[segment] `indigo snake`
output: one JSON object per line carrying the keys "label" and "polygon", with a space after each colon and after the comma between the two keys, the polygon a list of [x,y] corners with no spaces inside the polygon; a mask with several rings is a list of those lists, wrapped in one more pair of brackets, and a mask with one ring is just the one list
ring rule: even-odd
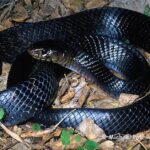
{"label": "indigo snake", "polygon": [[[52,103],[52,99],[49,103],[48,98],[53,99],[58,89],[58,72],[56,63],[58,63],[85,76],[89,80],[95,82],[113,96],[118,97],[120,93],[124,92],[136,94],[140,95],[142,99],[126,107],[113,109],[83,108],[78,108],[67,117],[60,125],[63,127],[77,127],[84,118],[89,118],[93,119],[95,123],[103,129],[107,135],[118,133],[135,133],[150,128],[150,95],[142,96],[149,91],[150,81],[150,72],[149,65],[139,51],[135,49],[133,45],[140,47],[149,52],[150,48],[150,18],[142,14],[132,11],[124,9],[112,7],[104,7],[83,11],[70,16],[64,17],[42,22],[32,23],[21,23],[16,26],[0,32],[0,59],[5,62],[14,63],[22,54],[28,50],[30,54],[37,58],[54,62],[55,63],[48,63],[39,61],[35,61],[31,72],[26,80],[16,84],[8,84],[8,88],[0,93],[0,106],[6,110],[6,116],[3,121],[8,126],[21,123],[28,120],[39,122],[47,126],[58,123],[65,115],[69,113],[72,109],[48,109],[48,106]],[[125,79],[121,79],[115,76],[110,70],[113,70],[121,74]],[[33,58],[27,58],[31,60]]]}

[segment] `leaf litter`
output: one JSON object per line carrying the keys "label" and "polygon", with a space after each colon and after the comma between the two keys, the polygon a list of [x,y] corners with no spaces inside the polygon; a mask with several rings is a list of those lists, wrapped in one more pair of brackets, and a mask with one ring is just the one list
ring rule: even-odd
{"label": "leaf litter", "polygon": [[[150,141],[150,130],[133,135],[135,136],[127,135],[123,136],[118,136],[117,140],[107,140],[106,136],[103,130],[96,125],[93,120],[88,118],[83,120],[77,129],[71,134],[68,133],[69,128],[63,129],[58,127],[59,123],[56,125],[45,130],[39,130],[38,124],[36,127],[38,131],[34,132],[32,129],[32,124],[28,123],[18,126],[7,128],[4,125],[0,124],[5,131],[1,130],[0,133],[0,149],[11,149],[15,150],[20,149],[56,149],[60,150],[65,148],[68,149],[87,149],[91,148],[96,149],[98,143],[99,145],[99,149],[103,150],[104,149],[125,149],[123,148],[132,149],[138,149],[142,148],[146,149],[150,148],[148,140]],[[82,10],[97,7],[101,7],[110,3],[106,0],[39,0],[35,1],[29,0],[2,0],[0,3],[0,31],[13,26],[12,21],[23,22],[32,22],[41,21],[68,15]],[[75,73],[70,73],[60,81],[60,86],[56,100],[53,105],[54,108],[61,108],[68,107],[75,108],[79,107],[86,106],[94,108],[96,107],[101,108],[114,108],[120,106],[124,106],[129,104],[134,101],[139,96],[128,94],[121,94],[119,101],[112,98],[100,89],[95,85],[87,82],[84,78]],[[6,81],[10,66],[9,64],[4,64],[2,79],[0,83],[0,88],[1,90],[5,89],[6,85]],[[70,141],[66,146],[62,141],[63,132],[68,134],[68,138],[70,138]],[[36,142],[36,138],[42,138],[42,140]],[[149,54],[145,54],[147,55],[149,61]],[[63,121],[63,117],[61,121]]]}

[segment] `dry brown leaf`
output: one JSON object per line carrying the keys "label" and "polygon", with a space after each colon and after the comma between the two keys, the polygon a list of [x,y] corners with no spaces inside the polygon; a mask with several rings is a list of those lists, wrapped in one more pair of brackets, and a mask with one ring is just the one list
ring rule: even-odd
{"label": "dry brown leaf", "polygon": [[83,7],[83,5],[82,0],[63,0],[63,4],[64,4],[66,8],[70,9],[75,12],[80,11]]}
{"label": "dry brown leaf", "polygon": [[15,7],[15,11],[18,13],[14,13],[16,14],[12,17],[12,21],[13,20],[17,22],[23,22],[24,21],[29,17],[28,14],[27,10],[20,4],[17,4]]}
{"label": "dry brown leaf", "polygon": [[11,23],[10,19],[6,19],[8,20],[4,20],[4,21],[0,23],[0,31],[1,31],[5,29],[9,28],[13,26],[12,21]]}
{"label": "dry brown leaf", "polygon": [[106,99],[106,96],[101,95],[97,94],[92,94],[88,97],[87,101],[89,102],[98,100],[102,100]]}
{"label": "dry brown leaf", "polygon": [[59,7],[59,12],[61,16],[67,16],[71,14],[71,11],[69,10],[62,4],[63,5],[59,5],[58,9]]}
{"label": "dry brown leaf", "polygon": [[115,108],[119,106],[119,101],[115,100],[111,98],[109,99],[107,99],[99,101],[94,101],[93,104],[95,107],[102,108]]}
{"label": "dry brown leaf", "polygon": [[120,106],[124,106],[132,103],[139,97],[138,95],[128,94],[122,93],[119,98],[119,100]]}
{"label": "dry brown leaf", "polygon": [[42,137],[48,134],[52,134],[56,128],[56,126],[53,126],[55,127],[44,129],[46,130],[38,131],[39,132],[29,131],[21,134],[22,139],[23,138],[32,137]]}
{"label": "dry brown leaf", "polygon": [[[73,101],[68,102],[70,103],[61,104],[61,108],[80,108],[80,107],[78,103]],[[57,108],[58,108],[58,107],[57,106]],[[60,108],[60,107],[59,106],[59,108]]]}
{"label": "dry brown leaf", "polygon": [[93,0],[91,1],[90,1],[84,6],[88,9],[93,8],[100,7],[104,6],[108,4],[108,1],[104,0],[99,0],[101,1],[97,0]]}
{"label": "dry brown leaf", "polygon": [[79,101],[78,100],[79,106],[83,106],[83,105],[87,99],[90,93],[90,88],[87,86],[85,86],[82,90],[80,94]]}
{"label": "dry brown leaf", "polygon": [[100,127],[95,124],[93,120],[86,118],[88,119],[84,119],[80,124],[78,128],[78,129],[80,132],[82,134],[88,138],[89,139],[91,139],[97,142],[103,140],[101,139],[105,139],[106,138],[106,134],[104,132]]}
{"label": "dry brown leaf", "polygon": [[53,139],[49,142],[45,144],[47,145],[46,146],[50,147],[52,150],[63,150],[64,148],[64,146],[60,140],[57,140],[57,141]]}
{"label": "dry brown leaf", "polygon": [[68,89],[69,89],[69,85],[68,82],[64,81],[64,79],[62,79],[59,84],[60,90],[59,88],[58,95],[59,97],[63,96]]}
{"label": "dry brown leaf", "polygon": [[43,143],[44,143],[50,139],[54,137],[56,137],[60,136],[60,135],[62,131],[60,128],[57,128],[55,131],[49,134],[47,134],[43,135]]}
{"label": "dry brown leaf", "polygon": [[[89,84],[89,87],[93,90],[91,91],[95,92],[103,97],[110,98],[111,98],[110,95],[109,95],[98,86],[95,84],[91,84],[93,83]],[[96,93],[94,93],[94,94],[95,94]],[[93,94],[92,93],[92,95],[93,95]]]}
{"label": "dry brown leaf", "polygon": [[37,7],[36,9],[34,9],[31,13],[31,18],[26,21],[30,22],[34,22],[43,21],[45,16],[49,15],[44,13],[46,12],[42,12],[44,11],[38,9]]}
{"label": "dry brown leaf", "polygon": [[68,103],[75,95],[74,89],[71,89],[68,93],[61,98],[60,102],[63,103]]}
{"label": "dry brown leaf", "polygon": [[112,141],[108,140],[103,142],[100,144],[100,150],[114,150],[114,143]]}

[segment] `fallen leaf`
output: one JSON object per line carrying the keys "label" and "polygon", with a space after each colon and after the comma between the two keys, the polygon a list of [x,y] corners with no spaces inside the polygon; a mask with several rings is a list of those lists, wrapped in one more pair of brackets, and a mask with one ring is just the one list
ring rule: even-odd
{"label": "fallen leaf", "polygon": [[59,137],[61,133],[62,129],[59,128],[55,128],[57,129],[53,132],[52,133],[43,135],[43,143],[44,143],[50,139],[55,137]]}
{"label": "fallen leaf", "polygon": [[17,22],[23,22],[24,21],[29,17],[28,14],[27,10],[22,6],[23,5],[18,4],[16,6],[15,4],[15,9],[16,13],[12,16],[12,20],[16,21]]}
{"label": "fallen leaf", "polygon": [[83,105],[87,99],[90,93],[90,88],[87,86],[85,86],[82,90],[80,94],[79,101],[78,99],[79,106],[83,106]]}
{"label": "fallen leaf", "polygon": [[87,101],[88,102],[95,101],[99,100],[97,101],[102,100],[103,100],[107,98],[107,96],[100,95],[96,93],[91,94],[88,98]]}
{"label": "fallen leaf", "polygon": [[132,103],[139,97],[138,95],[128,94],[122,93],[119,98],[119,100],[120,106],[124,106]]}
{"label": "fallen leaf", "polygon": [[88,119],[84,119],[80,124],[78,128],[78,129],[80,132],[82,134],[88,138],[89,139],[96,141],[96,142],[101,141],[101,140],[106,138],[106,134],[104,132],[100,127],[95,124],[93,120],[86,118]]}
{"label": "fallen leaf", "polygon": [[113,142],[109,140],[105,141],[100,144],[100,150],[114,150],[114,142]]}
{"label": "fallen leaf", "polygon": [[53,139],[51,139],[50,142],[49,142],[45,145],[49,147],[53,150],[63,150],[64,148],[64,146],[60,140],[57,140],[57,141]]}
{"label": "fallen leaf", "polygon": [[69,92],[61,98],[60,102],[63,103],[68,103],[75,95],[75,93],[73,89],[69,90]]}
{"label": "fallen leaf", "polygon": [[8,20],[5,20],[0,23],[0,31],[4,30],[5,29],[9,28],[13,26],[12,21],[11,23],[10,19],[6,19]]}
{"label": "fallen leaf", "polygon": [[99,0],[101,1],[97,0],[93,0],[91,1],[90,1],[84,6],[88,9],[97,7],[101,7],[104,6],[108,4],[108,1],[104,0]]}
{"label": "fallen leaf", "polygon": [[93,104],[95,107],[102,108],[114,108],[119,107],[119,101],[117,100],[115,100],[112,98],[109,99],[99,100],[93,102]]}
{"label": "fallen leaf", "polygon": [[65,6],[66,7],[69,9],[70,9],[75,12],[80,11],[83,7],[83,1],[81,0],[63,0],[63,3]]}

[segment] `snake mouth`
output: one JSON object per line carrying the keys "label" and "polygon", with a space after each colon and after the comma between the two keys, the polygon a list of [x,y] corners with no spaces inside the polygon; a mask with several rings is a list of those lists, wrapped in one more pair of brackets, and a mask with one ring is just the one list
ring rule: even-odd
{"label": "snake mouth", "polygon": [[40,48],[37,48],[33,49],[28,49],[28,52],[33,58],[44,61],[52,61],[52,57],[50,57],[52,54],[52,52],[48,51],[44,50],[46,49]]}
{"label": "snake mouth", "polygon": [[43,57],[43,51],[42,53],[43,49],[41,48],[37,48],[39,49],[28,49],[28,52],[33,58],[40,59]]}
{"label": "snake mouth", "polygon": [[32,49],[28,49],[28,51],[29,55],[30,55],[34,58],[38,60],[50,62],[57,63],[59,59],[62,54],[56,50],[52,49],[38,48],[30,48]]}

